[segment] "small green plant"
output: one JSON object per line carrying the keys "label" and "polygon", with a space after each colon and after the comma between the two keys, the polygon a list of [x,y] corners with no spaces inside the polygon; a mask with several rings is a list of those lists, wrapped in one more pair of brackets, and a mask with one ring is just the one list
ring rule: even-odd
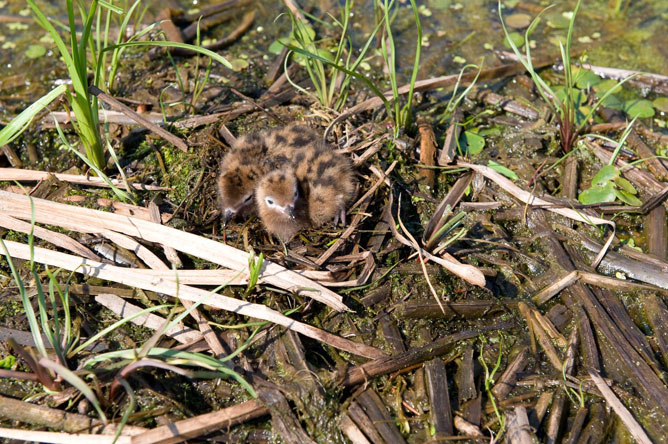
{"label": "small green plant", "polygon": [[[87,8],[83,0],[66,0],[68,20],[67,30],[69,34],[64,40],[51,22],[33,0],[26,0],[32,10],[39,25],[45,29],[54,41],[59,53],[65,64],[72,82],[72,91],[66,89],[65,94],[75,117],[72,123],[83,144],[88,161],[99,170],[103,170],[106,164],[104,146],[100,132],[97,96],[90,94],[88,80],[89,66],[94,74],[92,83],[103,91],[108,89],[104,86],[106,73],[109,69],[109,88],[113,87],[121,55],[124,49],[131,46],[155,46],[184,48],[203,54],[230,68],[230,63],[218,54],[197,46],[174,42],[162,41],[136,41],[141,37],[150,32],[155,25],[150,26],[131,37],[127,42],[121,43],[121,39],[133,14],[140,4],[138,0],[126,11],[106,1],[93,0]],[[112,13],[123,14],[118,38],[116,44],[107,46],[110,26],[109,18]],[[75,13],[76,6],[83,22],[83,30],[80,37],[77,31]],[[102,27],[101,18],[102,10],[106,10],[107,22]],[[111,66],[105,66],[108,52],[111,52]]]}
{"label": "small green plant", "polygon": [[[627,180],[621,177],[620,171],[614,164],[617,156],[624,144],[633,127],[634,119],[626,128],[621,137],[614,151],[608,164],[602,167],[592,179],[590,187],[582,191],[578,197],[579,201],[584,204],[593,204],[607,202],[613,202],[618,199],[629,205],[636,206],[642,206],[642,201],[636,196],[637,192],[633,185]],[[592,135],[609,141],[611,140],[601,136]]]}
{"label": "small green plant", "polygon": [[[365,80],[370,84],[367,78],[356,71],[365,58],[371,44],[381,25],[377,25],[353,62],[353,55],[354,51],[348,34],[349,24],[353,4],[353,0],[346,0],[340,11],[340,19],[330,16],[335,27],[340,28],[340,35],[338,43],[334,46],[328,45],[328,41],[317,41],[314,29],[309,25],[289,11],[292,25],[292,32],[289,41],[279,40],[278,42],[301,57],[300,61],[307,71],[315,90],[315,94],[311,93],[290,80],[293,85],[302,92],[315,98],[322,106],[339,111],[343,108],[347,99],[352,77]],[[383,95],[378,89],[375,94]],[[324,25],[332,26],[328,23],[320,22]]]}
{"label": "small green plant", "polygon": [[415,56],[409,86],[409,90],[406,103],[402,108],[400,101],[398,86],[396,59],[396,50],[391,25],[392,21],[389,15],[395,15],[398,8],[398,2],[383,0],[382,7],[382,19],[381,23],[384,22],[384,32],[381,36],[381,52],[383,60],[386,65],[393,96],[392,102],[392,114],[395,126],[394,131],[395,138],[401,130],[407,130],[413,121],[412,114],[412,106],[414,87],[417,77],[421,53],[422,41],[422,29],[418,9],[414,0],[410,0],[410,2],[413,12],[417,30],[417,40]]}
{"label": "small green plant", "polygon": [[247,287],[244,294],[244,297],[247,297],[253,290],[257,284],[260,274],[261,274],[264,257],[262,252],[259,256],[256,256],[254,251],[252,249],[249,255],[249,278]]}
{"label": "small green plant", "polygon": [[[565,153],[570,152],[583,127],[585,126],[596,110],[612,92],[614,88],[610,89],[596,102],[592,105],[584,115],[579,115],[580,107],[584,102],[585,95],[577,86],[578,82],[586,83],[587,71],[574,69],[570,54],[575,19],[582,0],[578,0],[569,22],[565,46],[560,41],[560,49],[564,73],[564,86],[560,88],[552,87],[536,72],[532,63],[529,40],[531,34],[539,22],[541,16],[548,8],[544,9],[532,22],[525,33],[524,40],[525,55],[522,54],[506,28],[502,13],[502,4],[499,0],[498,7],[498,12],[505,35],[508,43],[533,80],[538,92],[545,102],[551,107],[555,114],[559,125],[561,150]],[[617,84],[620,85],[629,80],[631,75]],[[573,75],[577,71],[577,75]]]}
{"label": "small green plant", "polygon": [[491,372],[484,359],[483,349],[484,345],[482,343],[479,357],[479,361],[483,367],[485,374],[485,378],[484,382],[486,391],[500,425],[499,433],[503,433],[505,429],[505,424],[506,420],[505,415],[501,414],[496,403],[495,397],[492,391],[493,384],[495,383],[494,376],[500,367],[501,363],[503,347],[503,341],[500,342],[499,349],[499,353],[494,367]]}
{"label": "small green plant", "polygon": [[466,213],[461,211],[453,216],[451,205],[446,203],[444,207],[442,203],[436,210],[429,222],[423,236],[423,243],[427,251],[436,251],[433,249],[441,250],[453,243],[467,232],[467,228],[462,228],[450,238],[446,239],[457,227],[461,225]]}

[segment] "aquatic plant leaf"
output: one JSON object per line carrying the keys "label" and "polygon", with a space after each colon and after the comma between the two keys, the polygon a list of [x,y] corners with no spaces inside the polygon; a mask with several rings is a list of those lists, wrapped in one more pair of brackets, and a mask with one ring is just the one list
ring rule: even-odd
{"label": "aquatic plant leaf", "polygon": [[630,194],[635,195],[638,193],[634,187],[629,181],[622,177],[617,177],[614,181],[615,185],[620,189]]}
{"label": "aquatic plant leaf", "polygon": [[561,13],[557,12],[546,14],[547,26],[557,29],[565,29],[569,27],[570,23],[570,19],[566,17]]}
{"label": "aquatic plant leaf", "polygon": [[614,192],[615,196],[625,203],[632,206],[642,206],[643,202],[638,198],[632,194],[628,193],[623,190],[614,188]]}
{"label": "aquatic plant leaf", "polygon": [[630,117],[635,118],[646,118],[654,116],[655,113],[652,104],[649,100],[643,99],[639,99],[626,102],[623,109]]}
{"label": "aquatic plant leaf", "polygon": [[575,83],[578,88],[583,89],[587,89],[595,86],[601,83],[601,78],[590,70],[580,68],[575,72],[574,77]]}
{"label": "aquatic plant leaf", "polygon": [[606,182],[613,180],[619,177],[619,172],[614,165],[605,165],[599,170],[592,180],[592,185],[602,185]]}
{"label": "aquatic plant leaf", "polygon": [[459,140],[462,151],[467,153],[473,155],[477,154],[481,152],[485,145],[485,138],[477,134],[470,131],[464,131],[461,135]]}
{"label": "aquatic plant leaf", "polygon": [[622,87],[617,80],[610,79],[605,79],[601,81],[596,85],[595,84],[595,89],[599,96],[601,96],[612,89],[612,93],[617,93],[621,91]]}
{"label": "aquatic plant leaf", "polygon": [[512,42],[517,48],[524,46],[525,42],[524,36],[521,33],[517,32],[511,32],[504,40],[504,46],[507,48],[511,48],[512,46],[509,41],[508,36],[512,41]]}
{"label": "aquatic plant leaf", "polygon": [[612,109],[618,110],[622,110],[624,106],[624,103],[620,98],[613,94],[610,94],[601,102],[603,106],[605,106]]}
{"label": "aquatic plant leaf", "polygon": [[660,97],[656,99],[652,102],[652,103],[655,109],[661,112],[668,113],[668,97]]}
{"label": "aquatic plant leaf", "polygon": [[282,52],[284,45],[287,41],[283,41],[280,39],[278,39],[273,42],[272,42],[268,48],[268,51],[272,54],[278,55]]}
{"label": "aquatic plant leaf", "polygon": [[241,71],[249,66],[249,62],[245,59],[237,58],[238,59],[233,59],[231,60],[232,68],[235,72],[237,72]]}
{"label": "aquatic plant leaf", "polygon": [[488,167],[503,175],[512,180],[518,180],[519,178],[516,173],[508,168],[492,160],[488,160]]}
{"label": "aquatic plant leaf", "polygon": [[603,185],[597,185],[589,188],[580,193],[578,200],[583,204],[593,204],[605,202],[614,202],[616,198],[614,186],[612,182],[607,182]]}
{"label": "aquatic plant leaf", "polygon": [[33,44],[28,46],[28,48],[25,53],[26,57],[30,58],[32,59],[41,57],[45,55],[46,53],[46,49],[43,45]]}

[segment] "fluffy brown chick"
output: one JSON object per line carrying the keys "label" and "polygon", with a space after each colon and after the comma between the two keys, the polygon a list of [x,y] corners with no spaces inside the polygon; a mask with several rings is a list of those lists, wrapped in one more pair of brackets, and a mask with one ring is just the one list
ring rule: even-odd
{"label": "fluffy brown chick", "polygon": [[240,136],[221,161],[217,184],[219,203],[224,222],[228,221],[236,215],[249,216],[254,210],[253,199],[256,186],[261,177],[272,170],[290,165],[291,161],[290,157],[298,150],[307,150],[312,148],[313,141],[318,139],[317,133],[306,126],[298,125],[291,125],[286,127],[261,131]]}
{"label": "fluffy brown chick", "polygon": [[282,241],[287,242],[300,230],[308,226],[308,215],[300,184],[291,168],[271,171],[261,179],[256,190],[256,198],[258,214],[267,231],[279,237]]}
{"label": "fluffy brown chick", "polygon": [[284,241],[288,241],[300,230],[308,226],[318,227],[334,219],[336,224],[339,219],[345,224],[345,207],[353,195],[355,184],[350,161],[344,156],[334,151],[332,147],[310,132],[307,137],[312,137],[308,143],[294,144],[283,154],[289,159],[276,169],[262,178],[256,190],[256,200],[259,215],[267,231],[276,235]]}
{"label": "fluffy brown chick", "polygon": [[218,200],[224,223],[236,215],[245,215],[253,210],[253,198],[256,184],[267,171],[266,158],[268,149],[262,133],[254,133],[239,137],[233,146],[225,155],[220,163],[220,170],[215,184],[218,191]]}

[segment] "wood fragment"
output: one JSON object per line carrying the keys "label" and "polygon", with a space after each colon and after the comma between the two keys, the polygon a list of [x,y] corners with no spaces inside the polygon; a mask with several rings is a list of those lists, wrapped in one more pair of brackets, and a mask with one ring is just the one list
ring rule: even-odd
{"label": "wood fragment", "polygon": [[577,200],[579,178],[578,169],[578,158],[573,155],[566,158],[562,176],[562,185],[561,196],[568,199]]}
{"label": "wood fragment", "polygon": [[293,413],[287,401],[281,392],[274,388],[262,387],[257,390],[260,400],[266,405],[272,417],[272,422],[273,430],[279,434],[284,442],[292,444],[315,444],[302,428],[300,423]]}
{"label": "wood fragment", "polygon": [[668,244],[668,227],[666,219],[666,209],[662,206],[658,206],[650,211],[646,218],[645,229],[647,233],[648,245],[648,253],[653,255],[663,260],[666,260]]}
{"label": "wood fragment", "polygon": [[362,365],[354,367],[348,370],[342,383],[346,386],[352,386],[363,383],[371,378],[393,372],[428,360],[442,355],[448,352],[455,343],[476,337],[484,331],[492,331],[509,329],[513,327],[513,324],[506,322],[499,323],[488,325],[476,330],[465,330],[439,339],[433,342],[421,347],[411,349],[406,352],[396,356],[383,358],[374,360]]}
{"label": "wood fragment", "polygon": [[647,294],[642,298],[645,315],[653,332],[654,340],[658,348],[659,355],[661,358],[664,366],[668,368],[668,308],[662,299],[655,294]]}
{"label": "wood fragment", "polygon": [[[97,433],[105,435],[115,435],[118,426],[115,424],[102,425],[99,421],[94,418],[47,407],[13,399],[8,397],[0,396],[0,417],[11,420],[70,433]],[[122,431],[122,435],[136,435],[147,430],[141,427],[126,425]]]}
{"label": "wood fragment", "polygon": [[[78,184],[88,186],[109,188],[109,185],[102,179],[98,177],[68,174],[52,173],[44,171],[26,170],[15,168],[0,168],[0,181],[17,181],[21,182],[25,181],[36,182],[46,180],[49,176],[53,176],[60,181]],[[153,185],[146,185],[133,183],[129,183],[131,188],[138,190],[155,191],[168,190],[170,188]],[[125,182],[115,179],[110,179],[111,183],[116,187],[122,189],[127,189]]]}
{"label": "wood fragment", "polygon": [[609,406],[615,411],[627,428],[628,431],[639,444],[651,444],[652,442],[643,429],[637,422],[633,416],[626,407],[622,404],[608,385],[598,373],[593,371],[589,371],[589,374]]}
{"label": "wood fragment", "polygon": [[507,439],[510,444],[533,444],[535,437],[531,431],[526,410],[524,407],[517,407],[512,411],[507,413],[508,418],[507,425],[508,430],[507,433]]}
{"label": "wood fragment", "polygon": [[[128,317],[143,310],[142,308],[131,304],[117,296],[112,294],[100,294],[95,297],[95,301],[107,308],[122,318]],[[196,342],[204,339],[201,333],[186,326],[181,323],[164,333],[166,335],[173,338],[182,343],[187,343]],[[160,329],[164,324],[166,320],[159,316],[152,313],[148,313],[135,318],[131,322],[137,325],[143,326],[155,330]]]}
{"label": "wood fragment", "polygon": [[[436,150],[436,140],[434,132],[431,126],[425,118],[419,117],[417,121],[420,139],[420,150],[419,159],[421,164],[430,166],[434,165]],[[430,168],[419,168],[419,174],[423,179],[426,186],[431,190],[433,190],[436,171]]]}
{"label": "wood fragment", "polygon": [[491,390],[495,397],[502,400],[513,390],[517,381],[517,375],[524,370],[528,363],[529,352],[528,347],[523,347],[508,365]]}
{"label": "wood fragment", "polygon": [[539,398],[536,402],[533,411],[530,416],[530,424],[535,428],[533,429],[538,429],[544,418],[552,401],[553,395],[554,393],[551,391],[546,391],[541,394]]}
{"label": "wood fragment", "polygon": [[340,426],[342,431],[350,441],[354,444],[371,444],[371,443],[353,421],[347,413],[342,413],[340,420]]}
{"label": "wood fragment", "polygon": [[474,352],[472,345],[467,345],[460,359],[457,360],[457,370],[455,375],[455,379],[457,390],[458,405],[460,410],[464,412],[464,406],[467,401],[474,399],[478,395],[475,383],[475,367],[473,358]]}
{"label": "wood fragment", "polygon": [[494,106],[498,106],[506,112],[512,113],[531,120],[536,120],[538,117],[538,112],[531,108],[521,103],[510,98],[505,97],[495,93],[487,89],[482,89],[476,96],[476,100],[485,102],[487,104]]}
{"label": "wood fragment", "polygon": [[580,407],[577,411],[574,419],[572,423],[568,434],[563,444],[575,444],[577,443],[583,428],[588,413],[588,409],[585,407]]}
{"label": "wood fragment", "polygon": [[395,424],[394,418],[390,416],[386,408],[385,404],[376,392],[372,389],[367,389],[358,396],[358,402],[373,423],[379,434],[387,444],[405,444],[405,440],[400,433]]}
{"label": "wood fragment", "polygon": [[13,168],[23,168],[23,163],[18,155],[14,149],[9,145],[0,146],[0,150],[5,156]]}
{"label": "wood fragment", "polygon": [[462,117],[460,113],[455,112],[451,117],[449,126],[446,131],[444,143],[439,153],[438,160],[438,165],[442,166],[446,166],[454,163],[456,155],[458,151],[459,139],[461,131],[461,126],[458,124]]}
{"label": "wood fragment", "polygon": [[216,411],[179,421],[152,429],[132,437],[131,444],[175,444],[204,435],[217,430],[227,428],[269,414],[269,409],[258,400],[252,400]]}
{"label": "wood fragment", "polygon": [[458,415],[454,416],[454,427],[460,432],[465,435],[476,438],[485,438],[485,436],[482,432],[479,427],[467,421],[463,418]]}
{"label": "wood fragment", "polygon": [[384,441],[377,430],[373,422],[368,416],[362,407],[357,401],[352,401],[348,409],[348,414],[355,424],[359,427],[372,443],[384,443]]}
{"label": "wood fragment", "polygon": [[406,352],[406,347],[402,339],[400,331],[393,319],[387,314],[383,314],[380,318],[380,322],[384,337],[387,342],[393,350],[393,355]]}
{"label": "wood fragment", "polygon": [[431,408],[430,407],[431,423],[433,430],[433,435],[437,438],[444,436],[449,436],[453,434],[453,420],[448,389],[448,378],[444,362],[439,357],[429,361],[424,364],[427,386]]}

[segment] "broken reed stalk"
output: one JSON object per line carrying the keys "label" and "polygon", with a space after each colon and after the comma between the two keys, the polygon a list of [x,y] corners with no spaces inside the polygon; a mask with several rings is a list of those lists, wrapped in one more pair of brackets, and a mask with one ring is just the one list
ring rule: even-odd
{"label": "broken reed stalk", "polygon": [[[78,207],[12,193],[0,191],[0,211],[11,216],[30,221],[32,216],[30,198],[34,205],[35,221],[80,232],[100,234],[107,231],[121,233],[150,242],[161,244],[234,270],[247,274],[248,262],[248,253],[210,239],[144,220],[91,209]],[[260,278],[265,282],[288,291],[293,291],[321,302],[339,311],[348,311],[340,296],[313,281],[269,261],[264,261]]]}
{"label": "broken reed stalk", "polygon": [[[87,186],[102,187],[110,187],[102,178],[96,177],[90,177],[82,175],[55,173],[40,171],[26,170],[15,168],[0,168],[0,181],[35,181],[35,182],[47,180],[50,175],[61,181]],[[129,184],[133,189],[140,190],[158,191],[163,190],[169,190],[169,188],[155,185]],[[127,189],[126,184],[122,181],[114,179],[109,179],[116,188]]]}
{"label": "broken reed stalk", "polygon": [[355,355],[370,358],[378,358],[386,356],[383,352],[375,348],[348,340],[303,323],[299,322],[263,305],[250,303],[185,285],[177,284],[176,280],[158,279],[134,273],[134,269],[112,266],[82,258],[37,247],[31,252],[29,245],[11,241],[5,241],[8,251],[12,257],[27,260],[33,258],[35,262],[58,267],[86,275],[95,277],[166,294],[193,302],[205,300],[204,304],[210,306],[278,324],[294,331]]}

